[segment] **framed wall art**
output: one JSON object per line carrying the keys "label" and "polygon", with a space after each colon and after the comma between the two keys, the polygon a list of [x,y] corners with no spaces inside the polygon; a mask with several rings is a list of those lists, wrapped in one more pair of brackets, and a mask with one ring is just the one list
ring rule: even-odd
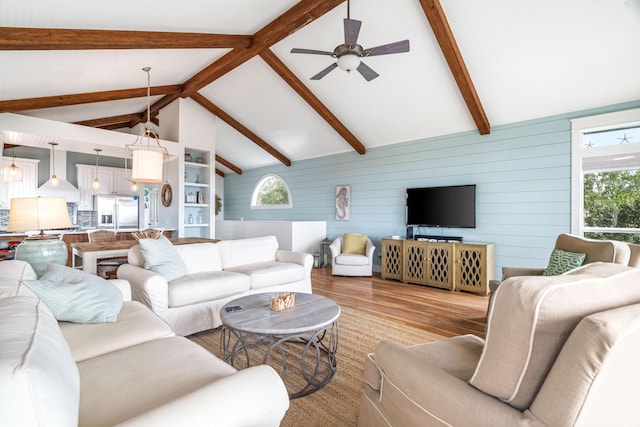
{"label": "framed wall art", "polygon": [[336,207],[336,220],[350,220],[350,185],[340,185],[336,187],[335,199]]}

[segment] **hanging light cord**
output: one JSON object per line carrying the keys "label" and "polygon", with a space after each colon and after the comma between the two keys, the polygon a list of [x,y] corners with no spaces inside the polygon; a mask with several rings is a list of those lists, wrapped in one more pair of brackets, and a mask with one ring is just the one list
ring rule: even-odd
{"label": "hanging light cord", "polygon": [[150,67],[146,67],[142,69],[147,73],[147,114],[145,128],[148,130],[152,129],[151,128],[150,105],[150,83],[151,85],[150,78]]}

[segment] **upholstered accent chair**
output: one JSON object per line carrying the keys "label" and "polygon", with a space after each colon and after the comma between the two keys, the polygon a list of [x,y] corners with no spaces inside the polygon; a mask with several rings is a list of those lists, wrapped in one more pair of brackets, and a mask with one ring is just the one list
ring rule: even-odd
{"label": "upholstered accent chair", "polygon": [[351,276],[372,276],[373,258],[375,247],[370,239],[366,235],[346,234],[336,238],[329,247],[331,253],[332,265],[332,275]]}
{"label": "upholstered accent chair", "polygon": [[637,361],[640,343],[640,270],[622,264],[594,262],[558,276],[518,276],[507,279],[497,290],[489,317],[486,339],[468,335],[407,347],[392,341],[378,343],[375,352],[366,357],[364,373],[365,387],[359,410],[358,425],[362,427],[393,426],[413,427],[436,426],[598,426],[605,425],[626,426],[637,425],[640,396],[636,388],[640,381],[640,365]]}
{"label": "upholstered accent chair", "polygon": [[[554,249],[572,253],[585,254],[583,265],[598,262],[610,262],[640,268],[640,246],[631,244],[625,242],[610,240],[595,240],[564,233],[557,236]],[[521,276],[541,276],[546,268],[502,267],[502,281],[512,277]],[[498,280],[492,280],[489,284],[490,292],[489,311],[493,302],[493,297],[494,293],[502,282]]]}

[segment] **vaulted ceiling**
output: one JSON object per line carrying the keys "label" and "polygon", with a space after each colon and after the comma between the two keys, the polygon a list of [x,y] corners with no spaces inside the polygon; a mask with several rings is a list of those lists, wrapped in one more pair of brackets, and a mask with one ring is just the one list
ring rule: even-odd
{"label": "vaulted ceiling", "polygon": [[[79,2],[71,0],[1,0],[0,5],[0,112],[10,112],[107,129],[126,129],[146,120],[146,75],[140,69],[151,66],[152,116],[175,99],[188,96],[217,117],[216,154],[217,170],[221,174],[350,151],[365,155],[369,148],[469,130],[487,135],[492,126],[640,99],[640,0],[523,0],[351,0],[349,10],[344,0],[220,0]],[[366,48],[406,39],[410,41],[410,52],[366,58],[363,62],[381,75],[368,82],[358,73],[336,69],[320,80],[309,79],[336,60],[326,55],[290,54],[292,47],[329,51],[344,42],[343,21],[349,11],[351,19],[363,21],[357,42]]]}

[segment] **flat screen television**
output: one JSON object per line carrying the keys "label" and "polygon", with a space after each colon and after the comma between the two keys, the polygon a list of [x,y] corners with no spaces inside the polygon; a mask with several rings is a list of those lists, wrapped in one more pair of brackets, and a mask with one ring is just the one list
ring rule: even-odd
{"label": "flat screen television", "polygon": [[457,186],[427,187],[421,188],[409,188],[406,193],[407,199],[406,222],[408,226],[421,226],[455,228],[476,228],[476,206],[475,199],[476,185],[459,185]]}

